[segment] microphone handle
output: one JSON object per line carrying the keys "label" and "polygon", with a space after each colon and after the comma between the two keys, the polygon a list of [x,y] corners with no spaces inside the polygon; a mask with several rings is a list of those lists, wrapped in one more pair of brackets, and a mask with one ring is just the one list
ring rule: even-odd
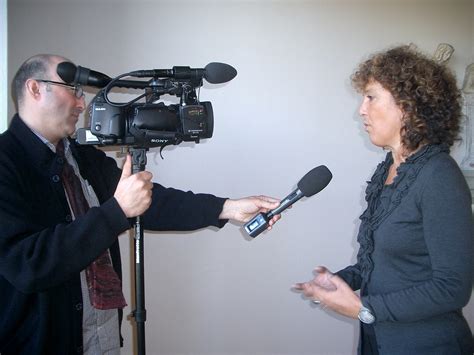
{"label": "microphone handle", "polygon": [[205,69],[196,69],[184,66],[175,66],[171,69],[160,69],[142,70],[131,72],[129,76],[140,77],[167,77],[179,79],[201,79],[205,74]]}
{"label": "microphone handle", "polygon": [[284,210],[289,207],[300,199],[304,196],[303,192],[299,189],[296,189],[296,190],[282,200],[279,206],[275,209],[268,212],[266,216],[269,220],[270,219],[274,216],[279,214]]}
{"label": "microphone handle", "polygon": [[172,69],[152,69],[150,70],[142,70],[134,71],[130,73],[130,76],[137,77],[173,77],[174,73]]}
{"label": "microphone handle", "polygon": [[267,229],[269,225],[268,221],[274,216],[280,213],[287,208],[300,199],[304,196],[303,192],[299,188],[289,195],[282,200],[280,205],[276,209],[272,210],[267,213],[260,213],[255,216],[248,222],[244,226],[247,233],[253,238],[257,237],[261,233],[266,229]]}

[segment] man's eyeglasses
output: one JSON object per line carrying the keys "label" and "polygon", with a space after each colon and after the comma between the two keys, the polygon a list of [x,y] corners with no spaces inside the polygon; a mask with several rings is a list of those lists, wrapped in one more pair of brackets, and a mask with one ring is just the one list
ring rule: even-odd
{"label": "man's eyeglasses", "polygon": [[81,85],[72,85],[64,83],[48,80],[39,79],[35,79],[36,81],[65,87],[73,91],[76,98],[82,98],[84,95],[83,89]]}

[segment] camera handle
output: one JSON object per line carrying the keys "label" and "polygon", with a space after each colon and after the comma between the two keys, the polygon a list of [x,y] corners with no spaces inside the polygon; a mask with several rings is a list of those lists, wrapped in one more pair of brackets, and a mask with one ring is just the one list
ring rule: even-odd
{"label": "camera handle", "polygon": [[[141,223],[141,216],[136,216],[134,224],[134,244],[135,266],[135,310],[132,311],[131,315],[135,320],[136,324],[137,344],[137,355],[145,355],[145,323],[146,319],[145,298],[144,275],[144,235]],[[149,148],[131,147],[129,151],[132,157],[132,174],[134,174],[145,170],[146,164],[146,153]]]}

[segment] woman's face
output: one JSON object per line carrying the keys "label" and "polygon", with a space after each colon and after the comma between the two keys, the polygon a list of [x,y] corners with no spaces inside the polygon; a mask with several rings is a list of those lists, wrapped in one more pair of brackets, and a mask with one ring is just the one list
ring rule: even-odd
{"label": "woman's face", "polygon": [[386,147],[395,150],[401,148],[401,133],[403,113],[401,109],[397,106],[393,97],[389,91],[382,87],[380,83],[376,81],[369,81],[363,93],[363,100],[359,109],[359,113],[363,119],[364,126],[369,135],[371,142],[378,147]]}

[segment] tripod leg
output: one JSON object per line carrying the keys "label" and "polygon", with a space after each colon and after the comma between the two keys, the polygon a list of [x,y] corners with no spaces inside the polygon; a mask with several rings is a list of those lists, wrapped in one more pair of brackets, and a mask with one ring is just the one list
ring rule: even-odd
{"label": "tripod leg", "polygon": [[[141,223],[141,216],[137,216],[135,219],[134,228],[134,241],[135,269],[135,293],[136,307],[132,314],[133,318],[135,319],[137,332],[137,355],[145,355],[145,324],[146,318],[144,280],[144,235]],[[142,148],[131,148],[132,160],[132,173],[136,173],[145,170],[146,162],[146,149]]]}

